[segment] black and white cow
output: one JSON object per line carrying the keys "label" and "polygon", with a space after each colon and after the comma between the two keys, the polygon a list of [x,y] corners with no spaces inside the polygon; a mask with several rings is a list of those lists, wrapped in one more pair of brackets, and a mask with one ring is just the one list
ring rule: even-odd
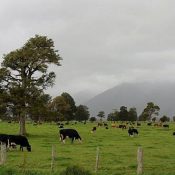
{"label": "black and white cow", "polygon": [[129,136],[134,136],[136,133],[138,136],[138,130],[134,128],[129,128],[128,131]]}
{"label": "black and white cow", "polygon": [[7,148],[8,144],[8,135],[6,134],[0,134],[0,142],[1,142],[7,145],[6,146]]}
{"label": "black and white cow", "polygon": [[95,127],[93,127],[91,131],[91,133],[93,133],[98,129]]}
{"label": "black and white cow", "polygon": [[11,146],[17,144],[15,145],[20,145],[20,150],[23,151],[23,147],[26,147],[27,149],[27,151],[31,152],[31,146],[28,141],[28,140],[25,136],[17,135],[8,135],[8,138]]}
{"label": "black and white cow", "polygon": [[80,141],[78,142],[81,142],[81,138],[77,131],[74,129],[62,129],[59,131],[60,137],[60,139],[64,144],[65,142],[66,137],[69,137],[70,138],[72,143],[73,143],[73,142],[75,139]]}
{"label": "black and white cow", "polygon": [[24,136],[18,135],[14,135],[0,134],[0,142],[5,143],[6,145],[6,147],[10,148],[10,147],[14,148],[16,145],[20,145],[20,150],[24,151],[23,150],[23,147],[26,147],[29,152],[31,152],[31,147],[26,137]]}

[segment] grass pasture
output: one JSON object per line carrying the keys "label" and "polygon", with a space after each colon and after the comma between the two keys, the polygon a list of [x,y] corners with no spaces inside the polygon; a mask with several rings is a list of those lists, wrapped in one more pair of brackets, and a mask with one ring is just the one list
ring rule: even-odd
{"label": "grass pasture", "polygon": [[[99,169],[97,174],[102,175],[135,175],[137,167],[137,158],[136,156],[138,147],[141,146],[144,152],[144,175],[175,175],[175,138],[172,134],[175,129],[175,123],[171,123],[169,129],[151,126],[147,126],[144,122],[139,128],[138,126],[139,135],[135,137],[129,137],[127,131],[117,128],[111,128],[109,122],[109,129],[107,130],[103,127],[98,127],[96,133],[91,134],[90,130],[97,124],[93,123],[87,123],[85,126],[82,122],[75,125],[68,125],[64,128],[75,128],[83,139],[83,143],[79,144],[76,140],[73,145],[68,138],[65,144],[60,143],[58,135],[59,130],[57,124],[47,124],[49,123],[35,126],[31,124],[26,125],[29,134],[28,139],[32,147],[32,152],[26,152],[28,151],[21,152],[19,150],[12,150],[7,152],[7,160],[6,164],[0,167],[0,175],[2,167],[3,168],[13,169],[21,172],[29,170],[45,174],[51,174],[51,153],[52,145],[55,145],[56,149],[56,155],[54,167],[54,171],[58,174],[70,165],[78,165],[88,170],[94,174],[96,154],[97,147],[100,147],[100,156]],[[13,134],[18,133],[18,124],[0,122],[0,133]]]}

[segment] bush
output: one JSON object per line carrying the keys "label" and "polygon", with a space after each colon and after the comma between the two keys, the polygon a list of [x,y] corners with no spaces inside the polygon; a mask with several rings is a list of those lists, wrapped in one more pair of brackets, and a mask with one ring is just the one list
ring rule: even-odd
{"label": "bush", "polygon": [[92,174],[88,171],[83,169],[83,168],[76,166],[70,166],[65,169],[67,170],[64,170],[64,171],[59,174],[61,175],[90,175]]}

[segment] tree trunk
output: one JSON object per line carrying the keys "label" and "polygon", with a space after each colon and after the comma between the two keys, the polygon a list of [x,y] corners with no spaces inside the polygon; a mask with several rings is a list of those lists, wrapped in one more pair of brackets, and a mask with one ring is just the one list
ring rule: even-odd
{"label": "tree trunk", "polygon": [[25,120],[25,116],[20,116],[19,119],[20,117],[19,125],[20,123],[20,127],[19,134],[22,135],[26,135],[26,131]]}

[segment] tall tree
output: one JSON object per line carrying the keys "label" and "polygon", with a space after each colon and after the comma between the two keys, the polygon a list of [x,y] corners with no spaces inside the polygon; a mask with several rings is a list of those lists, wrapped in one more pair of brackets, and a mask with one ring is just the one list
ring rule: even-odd
{"label": "tall tree", "polygon": [[164,117],[163,115],[160,119],[161,122],[169,122],[170,120],[170,118],[164,115]]}
{"label": "tall tree", "polygon": [[123,106],[121,106],[120,109],[119,116],[119,120],[124,121],[128,121],[128,114],[127,107]]}
{"label": "tall tree", "polygon": [[84,121],[88,120],[90,115],[89,112],[88,107],[84,105],[79,105],[77,108],[75,115],[75,119],[79,121],[83,121],[84,119]]}
{"label": "tall tree", "polygon": [[69,110],[65,113],[66,116],[65,117],[68,121],[71,120],[73,120],[75,117],[76,107],[75,102],[72,96],[69,94],[65,92],[61,94],[62,98],[63,96],[67,104],[71,105],[70,106]]}
{"label": "tall tree", "polygon": [[15,109],[18,116],[20,120],[20,130],[19,134],[26,135],[25,119],[31,104],[32,99],[34,100],[37,94],[45,89],[50,86],[53,86],[54,82],[56,76],[54,72],[48,72],[48,67],[51,63],[60,67],[60,62],[61,58],[58,53],[58,51],[54,49],[54,43],[52,39],[49,39],[45,36],[41,36],[37,35],[34,37],[29,39],[21,48],[4,55],[3,60],[0,71],[0,83],[2,83],[1,87],[5,90],[9,97],[8,105],[14,109]]}
{"label": "tall tree", "polygon": [[131,121],[137,121],[137,112],[135,107],[133,107],[129,109],[128,116],[128,120]]}
{"label": "tall tree", "polygon": [[56,113],[57,117],[58,120],[60,121],[67,120],[66,115],[67,112],[70,111],[71,107],[69,103],[67,103],[66,99],[62,96],[58,96],[54,98],[50,104],[49,107],[51,110],[52,111]]}
{"label": "tall tree", "polygon": [[105,117],[105,112],[103,111],[98,111],[100,112],[96,115],[100,118],[101,121],[102,119],[103,118]]}
{"label": "tall tree", "polygon": [[147,120],[151,120],[151,119],[153,116],[154,114],[154,117],[158,115],[160,110],[160,107],[159,106],[154,104],[153,102],[148,102],[146,107],[141,114],[139,118],[139,120],[143,120],[143,121]]}
{"label": "tall tree", "polygon": [[117,110],[114,112],[112,112],[108,114],[107,120],[110,121],[118,121],[119,119],[119,112]]}

